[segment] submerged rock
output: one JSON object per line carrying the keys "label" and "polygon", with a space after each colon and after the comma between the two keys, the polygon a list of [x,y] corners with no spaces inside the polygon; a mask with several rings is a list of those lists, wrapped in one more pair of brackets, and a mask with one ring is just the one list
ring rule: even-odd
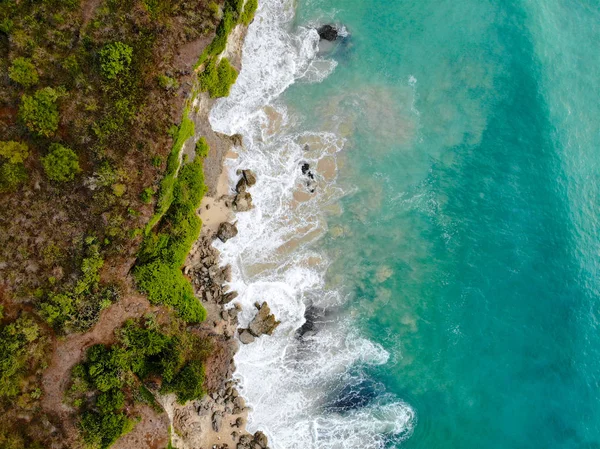
{"label": "submerged rock", "polygon": [[338,38],[339,34],[337,28],[332,25],[328,24],[321,26],[317,31],[319,35],[320,39],[325,40],[332,42],[336,40]]}
{"label": "submerged rock", "polygon": [[237,236],[238,232],[237,227],[233,224],[227,222],[223,222],[219,227],[217,234],[217,237],[223,242],[225,242],[233,237]]}

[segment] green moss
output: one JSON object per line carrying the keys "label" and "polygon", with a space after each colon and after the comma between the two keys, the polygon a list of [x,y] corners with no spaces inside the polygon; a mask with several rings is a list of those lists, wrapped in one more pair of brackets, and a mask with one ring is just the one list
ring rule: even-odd
{"label": "green moss", "polygon": [[30,59],[22,57],[17,57],[13,62],[9,70],[9,78],[13,81],[25,87],[29,87],[37,84],[39,79],[37,71]]}
{"label": "green moss", "polygon": [[237,70],[230,64],[228,58],[222,58],[217,65],[216,59],[209,60],[204,71],[199,75],[200,89],[209,93],[212,98],[223,97],[228,96],[232,85],[234,84],[237,78],[238,74]]}
{"label": "green moss", "polygon": [[46,87],[35,92],[34,96],[23,95],[21,101],[21,105],[19,109],[19,116],[30,131],[40,136],[49,137],[53,135],[58,128],[59,118],[58,106],[57,102],[60,96],[58,91],[50,87]]}
{"label": "green moss", "polygon": [[62,182],[72,181],[77,173],[81,172],[77,155],[70,149],[59,144],[52,144],[48,155],[42,158],[42,164],[47,175],[51,180]]}

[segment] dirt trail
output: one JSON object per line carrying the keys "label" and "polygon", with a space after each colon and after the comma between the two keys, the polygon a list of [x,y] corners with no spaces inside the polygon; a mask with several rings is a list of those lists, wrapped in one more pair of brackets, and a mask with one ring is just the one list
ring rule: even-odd
{"label": "dirt trail", "polygon": [[[89,331],[83,334],[73,334],[56,341],[50,365],[43,375],[42,382],[44,393],[42,404],[43,408],[49,412],[57,413],[63,418],[75,410],[63,403],[64,392],[70,377],[70,371],[75,364],[80,361],[86,349],[94,344],[103,343],[110,343],[114,338],[114,331],[128,319],[140,316],[149,309],[150,305],[146,298],[134,292],[130,292],[117,303],[102,312],[96,325]],[[63,422],[70,421],[62,418]]]}

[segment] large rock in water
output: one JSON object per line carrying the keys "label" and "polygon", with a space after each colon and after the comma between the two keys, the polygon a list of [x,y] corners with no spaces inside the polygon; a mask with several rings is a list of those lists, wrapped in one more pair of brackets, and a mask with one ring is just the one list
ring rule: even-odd
{"label": "large rock in water", "polygon": [[253,336],[258,337],[262,335],[271,335],[279,325],[280,323],[271,312],[268,305],[265,301],[261,306],[257,303],[254,305],[258,308],[258,312],[249,325],[248,330]]}
{"label": "large rock in water", "polygon": [[225,242],[233,237],[237,236],[238,232],[237,227],[233,224],[227,222],[223,222],[219,227],[217,234],[217,237],[223,242]]}
{"label": "large rock in water", "polygon": [[245,212],[253,208],[252,197],[249,192],[243,192],[236,195],[236,196],[233,202],[233,210],[237,212]]}
{"label": "large rock in water", "polygon": [[317,31],[319,35],[320,39],[325,40],[332,42],[336,40],[339,36],[337,28],[329,24],[328,24],[321,26]]}

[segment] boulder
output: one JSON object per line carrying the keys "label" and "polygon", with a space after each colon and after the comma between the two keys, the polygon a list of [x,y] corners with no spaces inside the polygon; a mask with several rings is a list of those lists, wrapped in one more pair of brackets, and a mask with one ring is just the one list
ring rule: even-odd
{"label": "boulder", "polygon": [[258,337],[262,335],[271,335],[280,323],[271,312],[268,305],[265,301],[262,305],[255,304],[259,311],[249,325],[248,330],[253,336]]}
{"label": "boulder", "polygon": [[268,439],[266,435],[261,431],[257,431],[254,435],[254,440],[260,447],[264,449],[268,446]]}
{"label": "boulder", "polygon": [[233,224],[227,222],[223,222],[219,227],[217,234],[217,236],[222,242],[226,242],[228,240],[236,236],[238,233],[237,227]]}
{"label": "boulder", "polygon": [[242,343],[245,344],[249,344],[253,342],[254,342],[255,338],[247,329],[242,329],[239,334],[239,338]]}
{"label": "boulder", "polygon": [[213,415],[212,420],[212,427],[215,432],[219,432],[221,428],[222,422],[222,417],[220,413],[216,411]]}
{"label": "boulder", "polygon": [[223,295],[221,303],[224,304],[226,304],[234,300],[238,295],[238,293],[234,291],[231,291]]}
{"label": "boulder", "polygon": [[255,185],[257,181],[256,175],[250,170],[243,170],[242,173],[243,179],[245,180],[247,187],[251,187]]}
{"label": "boulder", "polygon": [[322,26],[317,30],[317,31],[319,35],[320,39],[325,40],[332,42],[334,41],[338,38],[339,34],[337,28],[336,29],[333,25],[327,24]]}
{"label": "boulder", "polygon": [[235,198],[233,201],[233,210],[237,212],[244,212],[249,210],[253,207],[251,194],[248,192],[242,192],[235,196]]}
{"label": "boulder", "polygon": [[241,177],[238,182],[235,189],[237,193],[241,193],[246,192],[248,186],[245,178],[243,177]]}

